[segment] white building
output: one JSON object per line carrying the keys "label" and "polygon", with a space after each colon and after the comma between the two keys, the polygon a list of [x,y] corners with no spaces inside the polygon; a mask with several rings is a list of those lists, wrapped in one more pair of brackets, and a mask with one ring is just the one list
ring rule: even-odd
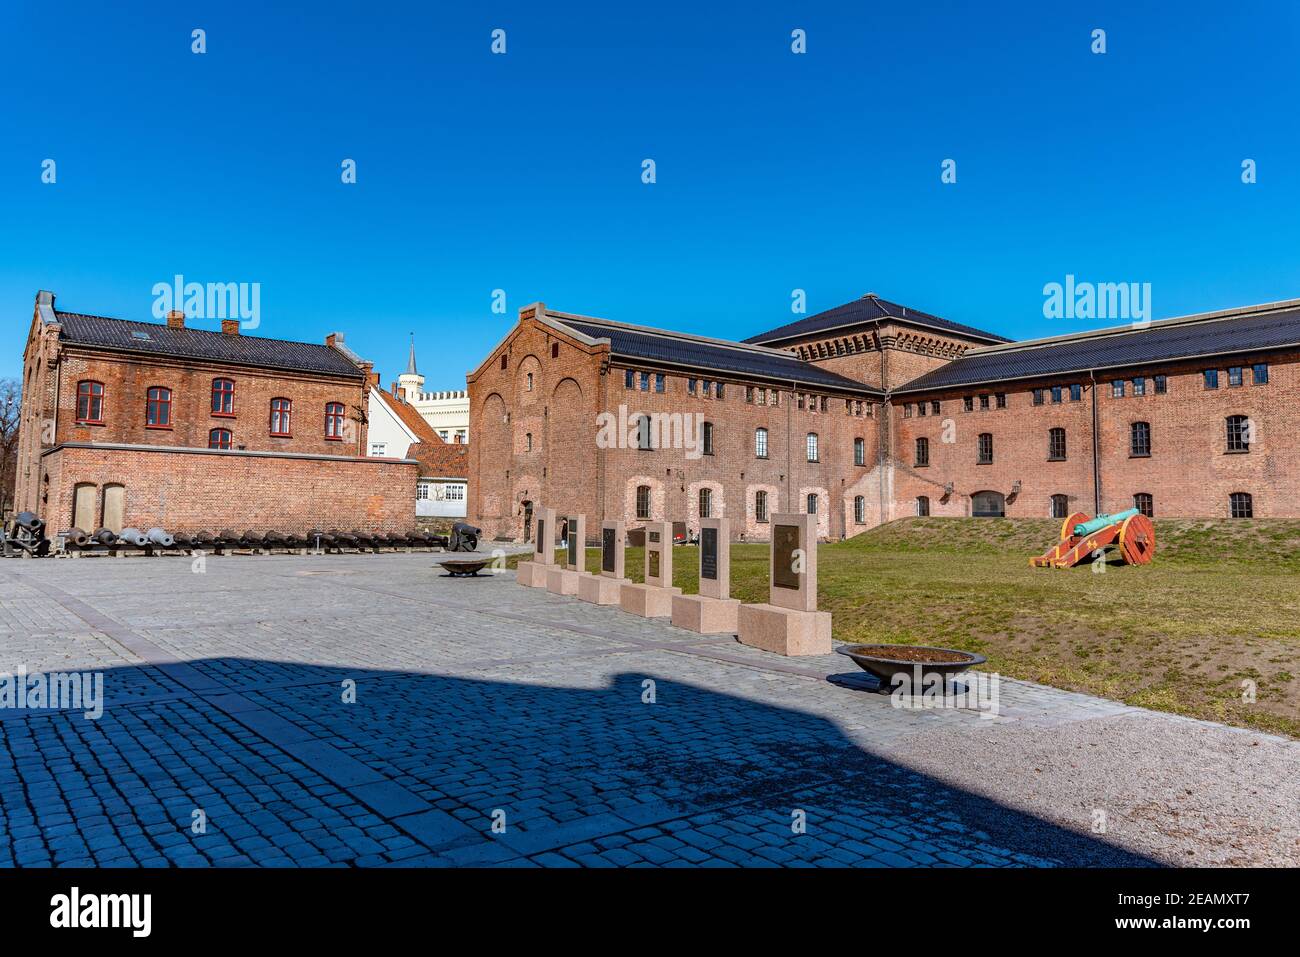
{"label": "white building", "polygon": [[443,441],[455,444],[469,442],[469,403],[467,390],[423,392],[425,378],[417,372],[413,341],[412,341],[407,370],[398,377],[397,389],[405,400],[413,406]]}
{"label": "white building", "polygon": [[413,346],[407,372],[400,377],[392,393],[372,384],[368,396],[369,456],[415,459],[421,464],[416,501],[416,517],[464,518],[467,510],[468,448],[463,438],[458,442],[444,441],[405,396],[418,393],[411,390],[415,379],[423,380],[415,370]]}

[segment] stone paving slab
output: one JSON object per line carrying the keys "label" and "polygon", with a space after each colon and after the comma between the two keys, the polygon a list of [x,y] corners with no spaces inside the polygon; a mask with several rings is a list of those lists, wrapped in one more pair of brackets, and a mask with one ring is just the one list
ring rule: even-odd
{"label": "stone paving slab", "polygon": [[[0,709],[0,865],[365,866],[1018,866],[1300,862],[1297,743],[1005,679],[996,720],[970,710],[901,711],[885,696],[835,682],[856,669],[841,655],[789,659],[515,584],[511,573],[471,580],[441,578],[430,555],[209,557],[198,574],[188,559],[0,562],[0,667],[102,672],[108,704],[104,718]],[[192,830],[194,811],[205,814],[206,832]]]}

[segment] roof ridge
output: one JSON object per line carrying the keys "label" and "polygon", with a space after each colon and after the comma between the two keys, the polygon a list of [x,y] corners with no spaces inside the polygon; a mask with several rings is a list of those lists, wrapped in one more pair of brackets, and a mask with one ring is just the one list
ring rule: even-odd
{"label": "roof ridge", "polygon": [[798,359],[789,350],[773,348],[757,344],[716,338],[672,330],[668,330],[602,318],[571,316],[562,317],[548,310],[548,314],[562,322],[567,318],[573,321],[599,325],[605,325],[658,336],[701,342],[743,352],[752,352]]}
{"label": "roof ridge", "polygon": [[[171,333],[184,332],[200,333],[229,339],[230,335],[219,330],[185,326],[179,328],[170,326],[163,322],[122,318],[83,313],[68,310],[56,309],[55,316],[72,316],[80,318],[145,326],[161,330],[167,330]],[[245,335],[241,330],[240,336],[245,339],[249,339],[265,342],[277,342],[328,350],[332,348],[323,344],[294,339],[289,339],[252,334]]]}

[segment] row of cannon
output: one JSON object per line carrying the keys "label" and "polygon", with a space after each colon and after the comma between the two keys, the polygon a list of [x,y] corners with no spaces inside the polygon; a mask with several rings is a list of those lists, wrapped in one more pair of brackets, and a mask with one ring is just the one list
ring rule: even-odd
{"label": "row of cannon", "polygon": [[0,550],[5,557],[13,557],[25,554],[34,557],[43,557],[50,552],[51,542],[45,534],[45,523],[36,514],[24,511],[15,516],[10,527],[6,529],[0,526]]}
{"label": "row of cannon", "polygon": [[250,529],[242,532],[226,529],[217,532],[171,533],[159,526],[150,529],[126,528],[117,533],[102,527],[89,532],[75,527],[66,532],[65,545],[69,550],[86,550],[132,548],[150,550],[209,550],[219,553],[227,549],[268,550],[272,549],[337,551],[345,549],[372,550],[387,548],[441,548],[454,551],[473,551],[477,549],[480,529],[459,521],[454,525],[450,535],[414,530],[394,533],[331,529],[311,529],[306,534],[284,533],[274,530],[259,532]]}

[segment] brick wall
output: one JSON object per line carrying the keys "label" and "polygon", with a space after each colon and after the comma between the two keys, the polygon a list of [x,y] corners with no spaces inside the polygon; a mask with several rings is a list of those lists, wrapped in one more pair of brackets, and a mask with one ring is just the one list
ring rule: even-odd
{"label": "brick wall", "polygon": [[[219,364],[88,353],[79,347],[63,347],[57,409],[57,442],[137,443],[207,448],[211,429],[223,428],[231,431],[233,444],[247,449],[338,455],[365,454],[365,425],[359,412],[366,407],[364,380],[311,375],[306,373],[245,369]],[[87,425],[76,422],[77,383],[88,378],[105,384],[104,425]],[[146,391],[156,385],[172,390],[171,427],[163,428],[146,426]],[[216,415],[211,412],[212,384],[216,377],[234,381],[234,415]],[[271,436],[269,407],[273,398],[291,399],[291,437]],[[342,403],[345,411],[343,440],[325,438],[325,405],[330,402]]]}
{"label": "brick wall", "polygon": [[[159,449],[59,446],[43,455],[42,462],[48,478],[46,500],[40,508],[51,537],[72,526],[74,488],[83,482],[96,486],[96,501],[102,503],[103,486],[116,483],[125,486],[125,525],[145,529],[158,525],[170,531],[270,530],[301,534],[314,527],[403,532],[415,526],[416,462],[367,458],[297,457],[226,452],[187,452]],[[103,519],[97,508],[96,524]]]}

